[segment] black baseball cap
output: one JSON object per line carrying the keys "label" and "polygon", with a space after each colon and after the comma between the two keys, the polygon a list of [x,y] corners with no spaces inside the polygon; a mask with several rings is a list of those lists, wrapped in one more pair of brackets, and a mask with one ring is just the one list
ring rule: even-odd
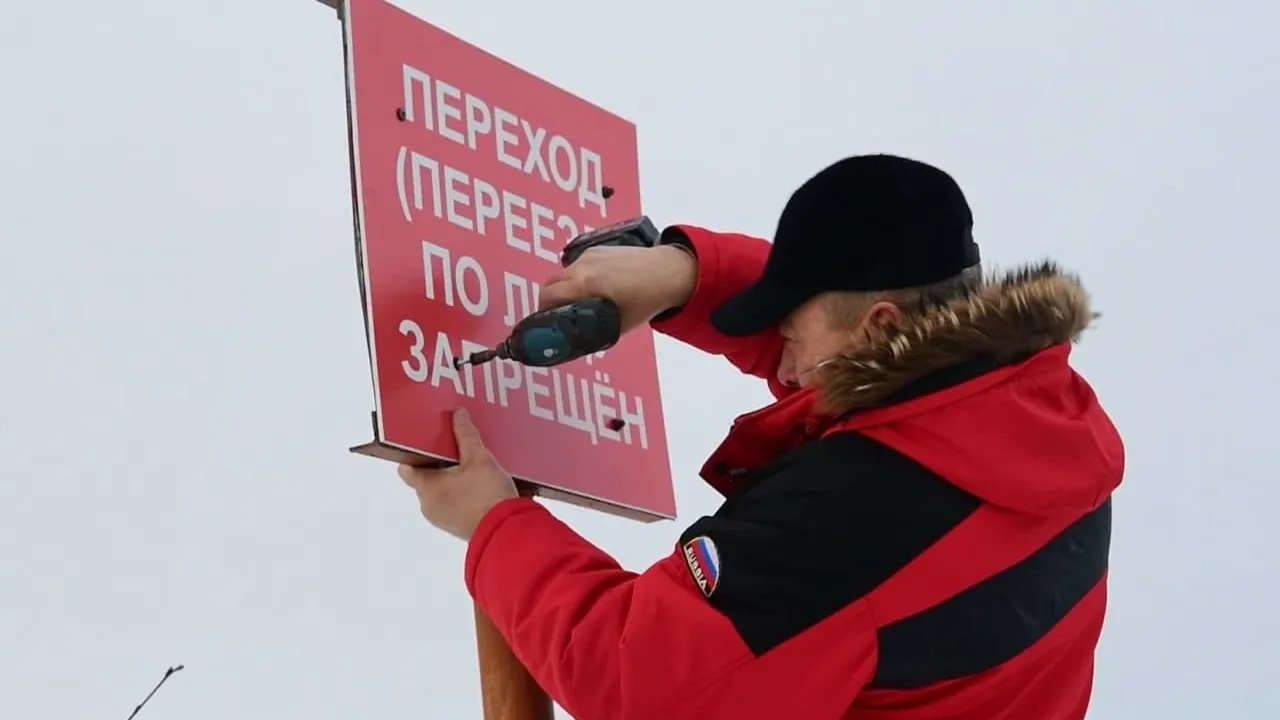
{"label": "black baseball cap", "polygon": [[732,336],[750,335],[775,325],[811,298],[828,291],[882,291],[925,285],[947,279],[980,262],[980,253],[972,235],[972,212],[958,184],[949,174],[929,164],[897,156],[880,154],[848,157],[826,167],[795,191],[782,211],[763,274],[759,280],[715,309],[710,318],[717,331]]}

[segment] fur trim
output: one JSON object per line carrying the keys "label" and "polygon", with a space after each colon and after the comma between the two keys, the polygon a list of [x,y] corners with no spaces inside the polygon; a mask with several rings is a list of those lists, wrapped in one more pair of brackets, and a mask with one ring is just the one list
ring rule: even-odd
{"label": "fur trim", "polygon": [[909,383],[938,370],[975,357],[990,357],[1002,362],[1012,361],[1059,343],[1078,340],[1080,335],[1099,315],[1091,311],[1090,298],[1076,277],[1063,272],[1055,263],[1047,262],[989,276],[974,293],[908,316],[903,323],[885,328],[869,346],[827,362],[818,383],[827,410],[839,414],[874,406]]}

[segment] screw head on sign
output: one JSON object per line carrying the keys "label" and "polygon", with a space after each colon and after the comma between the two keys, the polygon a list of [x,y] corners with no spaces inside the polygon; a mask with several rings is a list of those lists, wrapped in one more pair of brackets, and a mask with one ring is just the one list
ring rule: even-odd
{"label": "screw head on sign", "polygon": [[608,186],[603,186],[601,191],[602,197],[606,200],[610,198],[614,195],[616,191],[614,187]]}
{"label": "screw head on sign", "polygon": [[399,121],[403,122],[407,120],[407,111],[403,108],[397,108],[396,112],[396,116]]}
{"label": "screw head on sign", "polygon": [[608,421],[607,425],[609,429],[615,432],[619,431],[625,427],[626,421],[620,418],[612,418]]}

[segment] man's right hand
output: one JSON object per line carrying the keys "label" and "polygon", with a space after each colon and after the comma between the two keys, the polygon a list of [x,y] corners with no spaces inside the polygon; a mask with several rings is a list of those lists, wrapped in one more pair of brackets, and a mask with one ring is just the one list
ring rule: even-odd
{"label": "man's right hand", "polygon": [[588,249],[574,262],[546,281],[540,292],[539,309],[563,305],[592,296],[601,296],[611,300],[619,306],[623,333],[648,322],[663,311],[686,304],[693,293],[697,282],[697,260],[692,254],[679,247],[663,245],[650,248],[602,246]]}

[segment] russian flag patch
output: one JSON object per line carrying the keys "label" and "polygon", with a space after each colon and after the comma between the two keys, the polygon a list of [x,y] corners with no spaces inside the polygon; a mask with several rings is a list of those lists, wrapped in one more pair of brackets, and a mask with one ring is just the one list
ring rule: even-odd
{"label": "russian flag patch", "polygon": [[720,560],[717,549],[713,541],[708,536],[697,536],[685,543],[683,549],[685,560],[695,582],[705,596],[710,597],[717,586],[720,573]]}

